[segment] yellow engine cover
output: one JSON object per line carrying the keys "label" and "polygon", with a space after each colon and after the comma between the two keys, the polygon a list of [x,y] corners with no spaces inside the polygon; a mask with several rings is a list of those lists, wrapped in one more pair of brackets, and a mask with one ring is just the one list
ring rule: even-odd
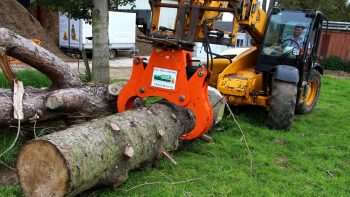
{"label": "yellow engine cover", "polygon": [[[221,73],[217,76],[214,75],[215,79],[214,78],[210,81],[216,81],[216,88],[226,97],[230,104],[237,105],[258,105],[263,107],[268,108],[268,98],[267,94],[264,94],[263,83],[263,73],[256,73],[255,70],[258,55],[256,47],[252,47],[252,48],[238,55],[232,59],[232,63],[228,63]],[[216,66],[214,61],[213,70],[217,70]],[[221,70],[223,66],[222,63],[218,65]]]}
{"label": "yellow engine cover", "polygon": [[218,83],[218,88],[221,93],[231,95],[238,96],[249,97],[250,92],[254,91],[258,91],[258,87],[256,87],[256,80],[261,77],[261,74],[255,75],[254,70],[250,69],[248,70],[240,71],[234,74],[227,75],[222,78],[219,78]]}

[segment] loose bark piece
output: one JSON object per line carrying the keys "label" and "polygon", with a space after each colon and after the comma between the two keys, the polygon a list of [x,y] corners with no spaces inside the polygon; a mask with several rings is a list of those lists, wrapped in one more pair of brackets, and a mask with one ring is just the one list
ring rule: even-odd
{"label": "loose bark piece", "polygon": [[160,138],[164,136],[164,134],[165,134],[163,129],[159,128],[158,130],[157,128],[158,137]]}
{"label": "loose bark piece", "polygon": [[120,129],[116,124],[112,123],[110,125],[113,131],[118,131],[116,132],[120,131]]}
{"label": "loose bark piece", "polygon": [[14,83],[14,95],[13,99],[14,113],[14,118],[17,119],[22,120],[24,119],[23,108],[23,101],[24,89],[23,82],[19,81],[15,82]]}
{"label": "loose bark piece", "polygon": [[124,155],[127,156],[128,158],[132,158],[134,155],[134,150],[130,144],[127,144],[126,148],[125,146]]}
{"label": "loose bark piece", "polygon": [[175,165],[177,165],[177,163],[171,156],[168,152],[164,151],[161,153],[167,158]]}
{"label": "loose bark piece", "polygon": [[209,143],[213,141],[213,138],[210,136],[206,134],[205,134],[200,137],[200,138],[205,141]]}

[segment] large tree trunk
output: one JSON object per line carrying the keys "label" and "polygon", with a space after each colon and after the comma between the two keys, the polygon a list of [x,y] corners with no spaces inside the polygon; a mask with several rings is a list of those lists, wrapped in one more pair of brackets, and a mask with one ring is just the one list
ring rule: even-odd
{"label": "large tree trunk", "polygon": [[[189,110],[176,106],[166,101],[162,101],[149,107],[138,108],[121,113],[90,121],[77,126],[36,139],[23,146],[17,160],[17,169],[19,180],[25,196],[73,196],[96,185],[104,185],[118,187],[127,179],[129,171],[152,163],[168,151],[175,151],[181,143],[178,138],[192,129],[195,123],[195,118]],[[221,120],[225,106],[221,94],[215,89],[209,87],[209,98],[213,108],[214,124]],[[60,103],[55,100],[51,103]],[[57,108],[60,104],[54,104]]]}
{"label": "large tree trunk", "polygon": [[23,147],[20,152],[17,162],[17,168],[19,180],[25,196],[73,196],[96,185],[101,184],[115,187],[119,186],[127,179],[128,173],[131,169],[139,168],[153,162],[162,155],[165,151],[177,150],[179,143],[179,137],[192,129],[195,122],[192,114],[187,110],[168,103],[162,104],[155,104],[149,107],[139,108],[85,123],[32,141]]}
{"label": "large tree trunk", "polygon": [[[92,19],[93,46],[92,72],[92,81],[107,84],[109,83],[109,40],[108,29],[109,21],[108,4],[108,0],[93,0]],[[123,20],[122,18],[118,20]]]}

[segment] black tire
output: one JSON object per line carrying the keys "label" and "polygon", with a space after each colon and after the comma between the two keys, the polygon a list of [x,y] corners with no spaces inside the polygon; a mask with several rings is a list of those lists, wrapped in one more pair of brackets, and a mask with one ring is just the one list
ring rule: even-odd
{"label": "black tire", "polygon": [[297,84],[278,80],[275,79],[272,84],[272,97],[270,103],[270,109],[267,116],[265,123],[269,128],[274,129],[279,129],[279,130],[283,129],[287,130],[290,128],[294,114],[296,102],[297,92]]}
{"label": "black tire", "polygon": [[305,114],[309,113],[313,110],[317,103],[319,98],[321,86],[321,77],[320,73],[316,70],[313,70],[311,74],[311,79],[309,83],[307,96],[305,98],[303,95],[301,96],[295,111],[296,114]]}
{"label": "black tire", "polygon": [[109,59],[111,60],[116,58],[117,56],[117,51],[112,49],[110,49],[109,52]]}

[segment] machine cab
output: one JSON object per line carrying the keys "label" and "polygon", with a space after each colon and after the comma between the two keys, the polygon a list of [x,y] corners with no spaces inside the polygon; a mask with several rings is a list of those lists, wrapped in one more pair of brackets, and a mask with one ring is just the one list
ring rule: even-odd
{"label": "machine cab", "polygon": [[257,71],[270,72],[276,65],[288,65],[300,68],[307,57],[315,57],[317,52],[318,42],[320,34],[322,22],[322,13],[313,10],[303,11],[294,11],[274,9],[270,14],[268,23],[265,34],[264,40],[262,44],[262,49],[260,52],[260,56],[257,68]]}

